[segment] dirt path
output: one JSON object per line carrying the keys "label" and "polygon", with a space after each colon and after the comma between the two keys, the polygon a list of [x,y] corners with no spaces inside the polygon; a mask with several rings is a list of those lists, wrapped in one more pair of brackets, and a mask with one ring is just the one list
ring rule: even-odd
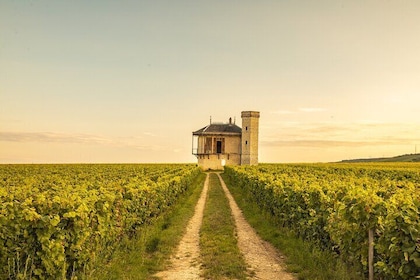
{"label": "dirt path", "polygon": [[187,225],[187,230],[180,243],[178,246],[176,254],[170,259],[171,266],[168,270],[160,272],[155,275],[160,278],[169,280],[172,279],[176,280],[183,279],[187,280],[194,279],[201,279],[200,274],[200,266],[199,259],[200,255],[199,242],[199,234],[202,222],[204,209],[208,190],[209,174],[207,174],[203,189],[195,209],[195,213]]}
{"label": "dirt path", "polygon": [[246,261],[254,275],[252,279],[265,279],[292,280],[296,279],[292,274],[285,272],[283,263],[281,257],[273,246],[267,242],[263,241],[245,219],[242,213],[226,186],[219,173],[217,173],[229,202],[235,222],[237,231],[239,248],[244,256]]}
{"label": "dirt path", "polygon": [[[272,245],[264,241],[257,235],[255,231],[244,218],[242,213],[226,186],[219,173],[217,173],[223,189],[229,201],[235,223],[238,239],[238,245],[252,273],[252,279],[283,280],[297,280],[292,274],[285,272],[282,258],[277,252]],[[155,276],[161,279],[172,280],[203,279],[200,275],[200,255],[199,240],[200,228],[202,223],[203,215],[209,185],[209,174],[207,174],[202,193],[196,206],[194,215],[188,224],[186,232],[178,246],[176,254],[169,259],[171,264],[168,270],[157,273]]]}

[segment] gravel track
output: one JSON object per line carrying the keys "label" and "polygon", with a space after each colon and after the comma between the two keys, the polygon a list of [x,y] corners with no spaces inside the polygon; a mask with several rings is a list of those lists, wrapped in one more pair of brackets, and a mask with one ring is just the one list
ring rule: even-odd
{"label": "gravel track", "polygon": [[200,276],[200,264],[199,260],[200,256],[199,239],[199,235],[202,222],[204,209],[207,196],[209,180],[209,174],[207,174],[203,189],[197,204],[195,207],[195,212],[187,226],[187,230],[180,242],[177,248],[176,253],[170,260],[171,265],[168,270],[160,272],[154,276],[156,276],[162,279],[172,280],[178,280],[183,279],[187,280],[198,279],[202,279]]}
{"label": "gravel track", "polygon": [[250,268],[252,275],[252,279],[264,279],[293,280],[297,279],[293,275],[285,271],[285,266],[282,258],[283,258],[271,244],[261,239],[250,225],[245,219],[242,213],[219,173],[218,176],[221,182],[224,191],[229,201],[229,202],[235,222],[238,239],[238,245],[240,250],[244,256],[247,263]]}
{"label": "gravel track", "polygon": [[[245,219],[241,211],[236,203],[219,173],[217,173],[223,189],[229,201],[229,203],[235,223],[238,240],[238,246],[244,257],[249,268],[250,275],[250,279],[265,279],[270,280],[274,279],[281,280],[297,280],[293,275],[285,271],[285,267],[283,258],[272,245],[261,239]],[[200,267],[200,252],[199,243],[200,231],[209,184],[209,174],[207,174],[203,189],[195,209],[194,215],[188,224],[186,232],[177,248],[176,253],[170,260],[171,265],[168,270],[157,273],[155,276],[166,280],[179,280],[202,279]]]}

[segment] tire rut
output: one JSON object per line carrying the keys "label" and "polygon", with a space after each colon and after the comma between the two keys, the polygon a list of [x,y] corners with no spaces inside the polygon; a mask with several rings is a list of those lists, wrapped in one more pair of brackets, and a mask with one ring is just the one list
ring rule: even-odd
{"label": "tire rut", "polygon": [[252,279],[266,279],[293,280],[297,279],[292,274],[285,271],[285,266],[281,255],[279,255],[276,249],[269,243],[261,239],[250,225],[245,219],[242,213],[219,173],[217,173],[223,189],[229,201],[233,216],[235,221],[238,239],[238,245],[240,250],[244,256],[247,263],[250,267],[251,273],[253,274]]}
{"label": "tire rut", "polygon": [[176,280],[183,279],[187,280],[198,279],[202,279],[200,275],[201,274],[199,257],[200,259],[200,250],[199,246],[200,230],[203,218],[204,209],[207,196],[209,180],[209,173],[207,175],[202,192],[195,208],[194,214],[187,226],[187,230],[177,247],[176,254],[170,258],[170,267],[166,270],[155,274],[156,277],[167,280]]}
{"label": "tire rut", "polygon": [[[255,231],[245,219],[242,213],[219,173],[216,173],[219,178],[223,189],[228,199],[231,210],[235,223],[236,231],[238,239],[238,246],[245,259],[250,271],[250,279],[265,279],[270,280],[274,279],[283,280],[297,280],[292,274],[285,271],[285,265],[282,257],[273,246],[259,237]],[[200,246],[200,231],[209,185],[209,174],[208,172],[202,192],[195,208],[194,214],[187,226],[187,230],[177,248],[176,254],[171,257],[169,268],[154,275],[156,277],[167,280],[181,280],[204,279],[201,277]]]}

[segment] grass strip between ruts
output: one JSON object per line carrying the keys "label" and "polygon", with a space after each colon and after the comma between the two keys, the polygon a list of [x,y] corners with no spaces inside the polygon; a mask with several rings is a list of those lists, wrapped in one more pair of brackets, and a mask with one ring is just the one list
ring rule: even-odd
{"label": "grass strip between ruts", "polygon": [[205,279],[246,279],[247,275],[247,267],[243,256],[238,248],[234,221],[228,201],[221,186],[220,181],[215,173],[211,173],[209,180],[209,188],[200,236],[200,246],[202,262],[203,275]]}

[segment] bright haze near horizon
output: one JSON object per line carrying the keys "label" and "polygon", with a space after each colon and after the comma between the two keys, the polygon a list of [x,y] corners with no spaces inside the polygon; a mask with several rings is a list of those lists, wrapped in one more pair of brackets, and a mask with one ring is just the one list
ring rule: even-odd
{"label": "bright haze near horizon", "polygon": [[230,116],[241,126],[240,111],[252,110],[261,112],[260,125],[259,162],[323,162],[354,158],[391,156],[415,152],[420,145],[420,1],[231,1],[41,1],[17,1],[5,0],[0,2],[0,163],[157,162],[197,162],[191,152],[192,132],[207,125],[211,115],[213,121],[227,122]]}

